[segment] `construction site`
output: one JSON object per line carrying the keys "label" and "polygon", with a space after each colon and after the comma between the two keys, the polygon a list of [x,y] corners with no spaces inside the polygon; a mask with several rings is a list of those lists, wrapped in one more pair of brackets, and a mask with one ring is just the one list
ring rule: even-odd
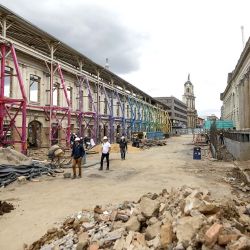
{"label": "construction site", "polygon": [[[175,98],[171,98],[184,110],[179,109],[179,118],[184,121],[184,114],[189,114],[186,123],[188,127],[179,134],[178,123],[174,133],[168,105],[159,99],[151,96],[112,72],[107,65],[101,66],[73,48],[29,22],[0,4],[0,46],[1,54],[0,101],[0,249],[7,250],[108,250],[144,250],[155,249],[178,250],[246,250],[250,249],[250,175],[249,160],[237,160],[220,141],[221,132],[211,125],[210,130],[196,127],[198,119],[193,88],[189,75],[185,87],[185,97],[192,108]],[[81,156],[78,179],[72,172],[77,142],[89,138],[93,143],[89,149],[83,142],[85,156]],[[104,169],[99,165],[104,153],[109,155],[110,167],[104,160]],[[123,159],[121,144],[122,139],[126,140],[126,151]],[[103,149],[107,140],[110,144],[108,153]]]}

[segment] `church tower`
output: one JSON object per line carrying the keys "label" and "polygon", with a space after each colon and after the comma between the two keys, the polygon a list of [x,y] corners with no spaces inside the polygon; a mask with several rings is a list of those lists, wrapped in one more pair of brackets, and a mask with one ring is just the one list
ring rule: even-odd
{"label": "church tower", "polygon": [[195,108],[195,102],[194,89],[193,85],[190,80],[190,74],[188,75],[188,79],[185,83],[184,86],[184,90],[183,101],[187,106],[187,122],[188,128],[196,128],[197,114],[197,112]]}

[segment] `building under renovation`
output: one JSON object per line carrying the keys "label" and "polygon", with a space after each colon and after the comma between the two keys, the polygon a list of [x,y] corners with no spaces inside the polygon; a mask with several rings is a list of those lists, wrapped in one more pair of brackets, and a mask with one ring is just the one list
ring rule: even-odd
{"label": "building under renovation", "polygon": [[45,32],[4,7],[0,5],[1,53],[0,107],[0,145],[13,145],[24,153],[28,147],[46,147],[56,143],[68,146],[71,132],[76,132],[80,136],[88,135],[98,142],[106,134],[112,143],[118,133],[130,137],[133,132],[140,131],[150,132],[159,131],[167,134],[170,130],[170,124],[166,106],[102,66],[99,65],[77,51]]}

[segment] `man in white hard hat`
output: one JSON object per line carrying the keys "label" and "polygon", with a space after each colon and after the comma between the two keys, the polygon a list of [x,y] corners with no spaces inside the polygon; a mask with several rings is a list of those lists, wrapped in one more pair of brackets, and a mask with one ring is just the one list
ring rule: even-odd
{"label": "man in white hard hat", "polygon": [[104,158],[106,158],[107,164],[107,168],[105,169],[109,170],[109,154],[111,149],[111,145],[108,141],[108,140],[107,136],[105,136],[103,137],[102,150],[101,161],[101,165],[99,169],[99,170],[103,170],[103,162]]}
{"label": "man in white hard hat", "polygon": [[80,178],[82,177],[82,173],[81,168],[82,158],[85,154],[85,151],[82,144],[80,144],[80,139],[81,138],[77,137],[73,146],[72,151],[71,157],[73,158],[72,168],[73,170],[73,179],[77,178],[76,177],[76,165],[77,165],[79,170],[79,174],[78,177]]}

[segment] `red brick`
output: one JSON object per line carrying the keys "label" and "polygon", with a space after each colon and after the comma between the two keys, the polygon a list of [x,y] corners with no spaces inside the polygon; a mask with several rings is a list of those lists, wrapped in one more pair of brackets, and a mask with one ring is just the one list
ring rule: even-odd
{"label": "red brick", "polygon": [[205,244],[209,246],[213,246],[217,241],[219,234],[223,227],[221,224],[216,223],[212,225],[207,231],[205,235]]}

